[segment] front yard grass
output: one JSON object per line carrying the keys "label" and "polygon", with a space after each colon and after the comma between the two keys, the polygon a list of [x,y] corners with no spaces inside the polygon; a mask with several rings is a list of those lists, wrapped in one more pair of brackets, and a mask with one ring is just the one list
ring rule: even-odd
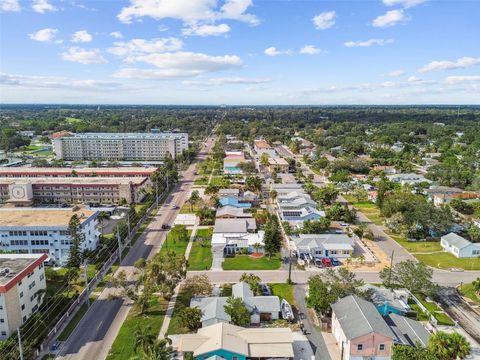
{"label": "front yard grass", "polygon": [[151,333],[157,337],[164,319],[165,312],[168,305],[167,301],[156,296],[152,296],[150,303],[150,307],[146,313],[142,315],[135,307],[131,309],[116,338],[110,350],[107,360],[130,360],[136,353],[134,348],[135,342],[134,332],[137,327],[151,327]]}
{"label": "front yard grass", "polygon": [[466,270],[480,270],[480,258],[457,258],[453,255],[449,253],[443,252],[437,252],[439,253],[427,254],[413,254],[418,260],[429,266],[438,268],[443,269],[458,268]]}
{"label": "front yard grass", "polygon": [[404,237],[400,235],[392,234],[390,232],[386,232],[389,236],[408,251],[412,253],[421,252],[431,252],[442,251],[442,249],[439,241],[426,241],[410,242]]}
{"label": "front yard grass", "polygon": [[273,283],[269,285],[272,291],[272,295],[280,297],[281,299],[285,299],[290,305],[295,305],[294,290],[294,288],[292,284],[282,283]]}
{"label": "front yard grass", "polygon": [[475,303],[480,305],[480,297],[475,291],[472,283],[466,283],[468,284],[463,284],[459,287],[459,291],[461,295],[468,298]]}
{"label": "front yard grass", "polygon": [[260,258],[255,258],[248,255],[237,255],[232,258],[226,258],[223,262],[221,267],[225,270],[275,270],[281,267],[281,259],[278,253],[270,258],[268,256],[264,256]]}
{"label": "front yard grass", "polygon": [[[169,231],[169,233],[162,246],[160,252],[162,255],[172,251],[177,254],[185,254],[186,249],[188,244],[188,240],[184,241],[184,240],[179,239],[171,233]],[[191,230],[188,230],[188,238],[189,238],[191,234]]]}
{"label": "front yard grass", "polygon": [[192,245],[188,261],[189,263],[188,270],[207,270],[211,268],[212,264],[211,239],[213,228],[207,228],[205,229],[198,229],[196,233],[196,238]]}
{"label": "front yard grass", "polygon": [[167,334],[169,335],[186,333],[189,332],[188,329],[183,328],[180,323],[179,312],[185,308],[190,307],[190,301],[192,297],[190,293],[186,291],[181,287],[177,296],[174,311],[168,327]]}

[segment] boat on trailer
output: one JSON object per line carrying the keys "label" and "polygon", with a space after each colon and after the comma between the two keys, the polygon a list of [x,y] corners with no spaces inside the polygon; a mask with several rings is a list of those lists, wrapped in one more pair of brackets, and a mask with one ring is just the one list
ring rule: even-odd
{"label": "boat on trailer", "polygon": [[294,316],[291,305],[284,299],[281,302],[281,308],[282,318],[289,321],[293,321],[294,320]]}

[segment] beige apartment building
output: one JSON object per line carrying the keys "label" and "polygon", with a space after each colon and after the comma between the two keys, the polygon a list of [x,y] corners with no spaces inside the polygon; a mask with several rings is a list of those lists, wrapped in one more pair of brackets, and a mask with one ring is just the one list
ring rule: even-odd
{"label": "beige apartment building", "polygon": [[98,168],[86,167],[77,168],[61,167],[0,167],[0,177],[22,178],[39,177],[151,177],[158,168],[154,167],[102,167]]}
{"label": "beige apartment building", "polygon": [[44,269],[44,261],[49,257],[45,254],[0,254],[0,340],[6,339],[28,320],[31,315],[38,310],[43,300],[43,296],[38,296],[38,291],[46,289],[46,283]]}

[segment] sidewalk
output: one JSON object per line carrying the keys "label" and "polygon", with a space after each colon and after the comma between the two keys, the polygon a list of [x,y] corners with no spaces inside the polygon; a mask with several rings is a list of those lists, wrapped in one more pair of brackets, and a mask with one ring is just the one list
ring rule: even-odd
{"label": "sidewalk", "polygon": [[[164,339],[169,327],[169,326],[175,307],[177,296],[179,292],[181,283],[176,286],[174,293],[168,305],[162,325],[157,339]],[[194,240],[197,232],[198,225],[194,225],[190,237],[185,253],[185,258],[188,259],[192,246]]]}

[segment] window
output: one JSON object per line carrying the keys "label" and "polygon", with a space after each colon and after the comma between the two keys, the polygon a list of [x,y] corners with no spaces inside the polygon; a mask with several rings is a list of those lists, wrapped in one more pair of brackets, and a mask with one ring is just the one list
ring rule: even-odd
{"label": "window", "polygon": [[6,336],[7,335],[6,331],[2,331],[1,334],[2,336]]}
{"label": "window", "polygon": [[21,293],[20,291],[19,297],[22,298],[24,294],[23,295],[23,290]]}
{"label": "window", "polygon": [[0,318],[0,323],[4,323],[4,319],[2,318]]}
{"label": "window", "polygon": [[385,349],[385,344],[380,344],[379,347],[379,351],[384,351]]}
{"label": "window", "polygon": [[22,304],[21,309],[21,310],[25,310],[25,304]]}
{"label": "window", "polygon": [[40,280],[43,280],[44,278],[44,274],[42,274],[44,273],[40,274]]}
{"label": "window", "polygon": [[31,290],[34,286],[35,288],[35,281],[33,281],[29,286],[29,290]]}
{"label": "window", "polygon": [[357,344],[357,351],[362,351],[363,349],[363,344]]}

